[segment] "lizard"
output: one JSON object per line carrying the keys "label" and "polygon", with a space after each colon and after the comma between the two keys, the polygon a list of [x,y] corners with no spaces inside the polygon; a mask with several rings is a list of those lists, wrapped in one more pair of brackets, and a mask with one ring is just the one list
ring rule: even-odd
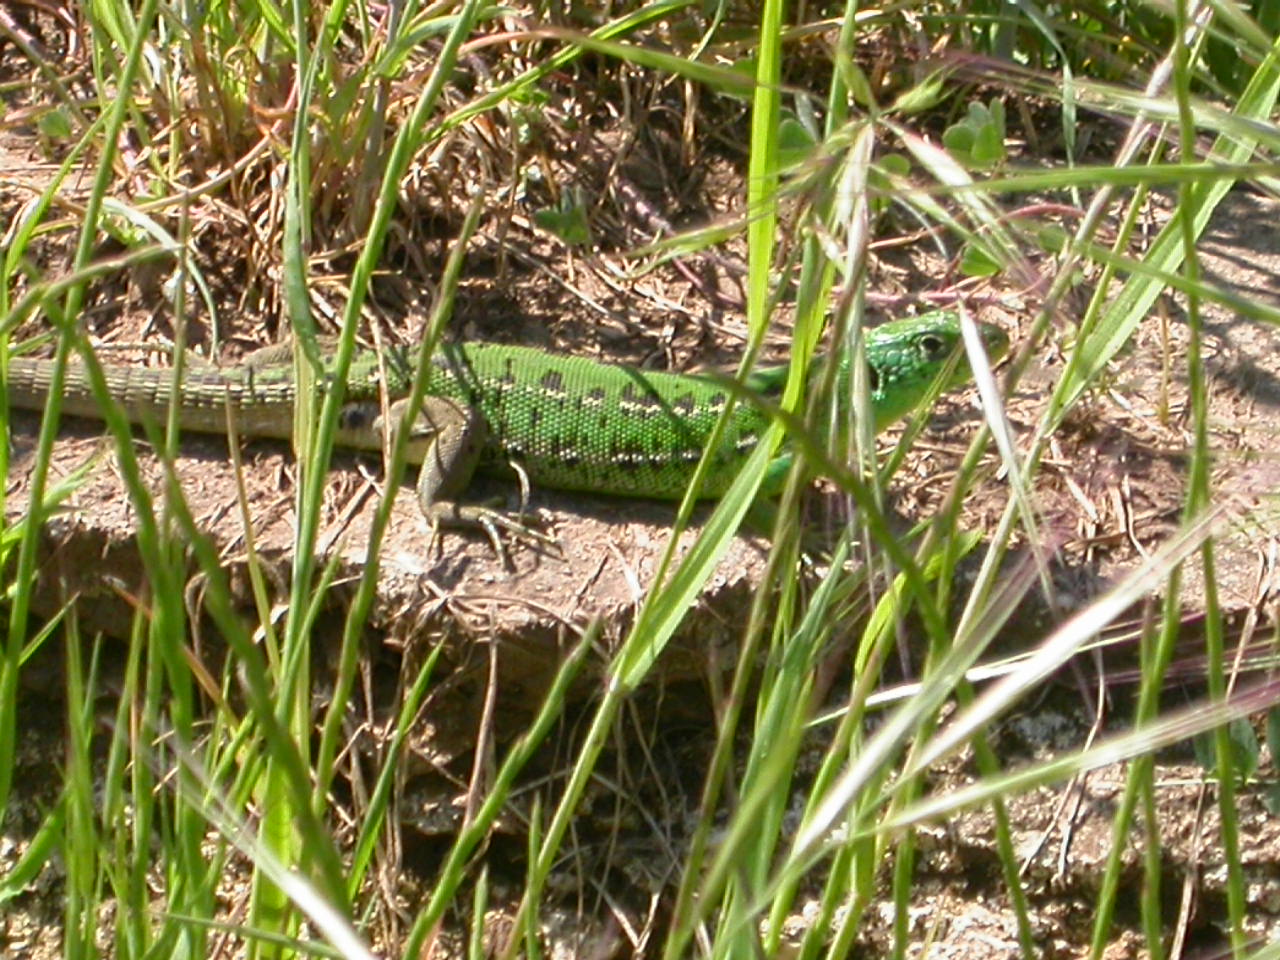
{"label": "lizard", "polygon": [[[703,374],[659,372],[516,345],[467,342],[440,344],[432,355],[426,397],[411,429],[406,459],[421,466],[417,487],[420,508],[432,523],[483,525],[496,542],[494,509],[456,504],[476,470],[491,472],[517,466],[532,485],[587,493],[658,499],[682,498],[709,437],[731,394],[723,379]],[[295,371],[291,347],[282,345],[257,349],[235,366],[193,366],[185,371],[175,397],[171,370],[123,365],[103,365],[108,391],[133,423],[163,423],[175,401],[181,430],[226,435],[228,407],[240,436],[290,440],[294,425]],[[943,376],[942,391],[957,388],[971,380],[956,313],[944,310],[884,324],[866,332],[865,351],[876,431],[915,411]],[[381,451],[388,435],[382,395],[390,424],[400,423],[413,377],[417,346],[391,346],[379,351],[360,347],[349,371],[336,437],[339,447]],[[770,415],[755,404],[736,404],[700,494],[711,499],[723,494],[771,421]],[[17,356],[9,359],[7,397],[12,407],[42,411],[51,380],[52,361]],[[100,408],[82,365],[67,367],[62,409],[69,415],[101,418]],[[788,375],[786,365],[755,370],[744,381],[745,390],[776,400]],[[1006,355],[1010,339],[997,325],[977,325],[992,363]],[[846,359],[836,374],[836,390],[852,394],[851,363]],[[785,452],[769,475],[779,482],[788,462]]]}

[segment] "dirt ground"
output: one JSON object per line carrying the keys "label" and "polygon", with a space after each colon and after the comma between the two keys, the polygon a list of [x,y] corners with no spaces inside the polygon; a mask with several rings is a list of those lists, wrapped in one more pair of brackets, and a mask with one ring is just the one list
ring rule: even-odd
{"label": "dirt ground", "polygon": [[[593,617],[604,622],[604,650],[624,634],[666,544],[672,505],[535,491],[535,507],[562,550],[517,549],[506,570],[482,537],[450,533],[433,543],[407,484],[398,494],[368,635],[370,690],[389,683],[424,639],[447,644],[441,675],[451,677],[415,742],[417,761],[402,802],[406,865],[425,883],[458,817],[455,772],[466,771],[492,654],[508,733],[517,732],[569,646]],[[1044,635],[1046,627],[1101,592],[1176,527],[1182,505],[1188,426],[1180,372],[1162,369],[1165,335],[1179,358],[1186,337],[1178,303],[1167,301],[1122,357],[1107,382],[1059,434],[1035,492],[1056,554],[1054,599],[1023,611],[1000,641],[1013,649]],[[523,342],[679,369],[733,359],[744,338],[732,284],[740,250],[694,264],[696,276],[668,267],[628,284],[610,283],[598,265],[566,262],[562,251],[527,229],[501,235],[490,222],[474,246],[455,324],[465,337]],[[1277,527],[1267,510],[1245,513],[1278,487],[1280,343],[1273,331],[1212,306],[1209,315],[1216,491],[1243,519],[1220,542],[1218,581],[1236,640],[1259,640],[1272,629]],[[654,687],[638,697],[637,715],[653,735],[655,783],[638,784],[629,804],[659,803],[673,831],[696,811],[698,776],[712,741],[712,710],[703,679],[714,664],[727,664],[768,551],[759,537],[741,536],[699,599]],[[96,424],[69,420],[55,449],[55,479],[98,457],[88,477],[46,527],[38,595],[45,614],[75,596],[85,630],[127,636],[141,576],[133,511]],[[1078,781],[1011,799],[1010,808],[1037,932],[1048,957],[1079,957],[1087,940],[1123,769],[1106,768]],[[1016,935],[995,852],[990,815],[983,811],[922,834],[919,894],[910,923],[935,958],[1017,957]],[[1215,923],[1224,913],[1214,807],[1190,756],[1161,757],[1157,805],[1166,853],[1165,893],[1190,955],[1211,956],[1224,945]],[[1222,205],[1201,248],[1212,281],[1280,307],[1280,203],[1241,188]],[[61,736],[56,663],[36,663],[24,704],[20,796],[0,838],[0,873],[20,858],[57,782]],[[250,606],[236,477],[221,438],[185,439],[176,467],[199,525],[217,545],[241,602]],[[377,461],[341,455],[328,482],[319,559],[338,558],[338,584],[357,579],[381,480]],[[245,450],[255,551],[283,583],[293,540],[293,463],[284,445],[257,442]],[[977,421],[971,396],[944,401],[894,495],[904,518],[929,514]],[[1043,700],[993,733],[1003,757],[1032,759],[1080,744],[1094,722],[1094,705],[1067,676]],[[1261,940],[1280,938],[1280,824],[1266,811],[1260,790],[1239,793],[1243,851],[1249,875],[1251,932]],[[59,954],[60,886],[54,869],[0,916],[0,946],[11,956],[42,960]],[[96,337],[128,345],[144,341],[166,322],[154,275],[125,278],[92,306],[88,320]],[[669,218],[694,222],[723,213],[741,193],[741,173],[728,158],[712,157],[692,196],[643,182],[639,190],[673,205]],[[631,856],[617,866],[619,913],[643,928],[646,904],[670,891],[671,873],[654,865],[660,839],[637,827]],[[17,217],[50,170],[33,142],[10,130],[0,144],[2,222]],[[14,415],[6,519],[22,515],[39,417]],[[1062,361],[1047,354],[1008,404],[1018,434],[1030,433]],[[1109,960],[1142,956],[1137,915],[1141,821],[1120,901],[1132,910],[1107,954]],[[226,307],[225,359],[273,332],[242,316],[229,278],[216,293]],[[1004,489],[993,478],[968,505],[968,526],[989,528],[1004,506]],[[602,956],[628,955],[627,938],[613,922],[583,931],[579,917],[574,932]],[[981,312],[1018,335],[1035,304],[1007,296],[990,299]],[[622,183],[671,161],[661,144],[639,143],[624,155]],[[888,910],[872,909],[860,938],[860,955],[880,956],[893,926]],[[603,178],[622,139],[606,131],[580,160]],[[415,295],[388,278],[375,291],[409,327]],[[903,263],[879,266],[886,298],[900,297],[918,281]],[[973,771],[964,758],[934,774],[939,785],[964,783]],[[1183,591],[1187,620],[1194,623],[1203,588],[1193,573]],[[153,491],[161,488],[161,465],[143,449],[142,466]],[[513,500],[512,485],[491,479],[474,493]],[[336,632],[347,595],[339,586],[328,621]],[[617,196],[602,208],[625,223],[626,198]],[[212,326],[198,330],[197,347],[210,344]],[[340,287],[317,283],[332,304]]]}

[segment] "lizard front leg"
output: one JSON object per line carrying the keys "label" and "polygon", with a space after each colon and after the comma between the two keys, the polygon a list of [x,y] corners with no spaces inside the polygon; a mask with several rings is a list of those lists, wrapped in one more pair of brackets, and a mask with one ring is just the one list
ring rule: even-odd
{"label": "lizard front leg", "polygon": [[[504,565],[509,565],[498,531],[499,527],[515,535],[548,543],[553,542],[491,506],[458,503],[457,499],[468,487],[488,441],[488,426],[478,409],[452,400],[438,397],[426,397],[417,415],[410,422],[407,446],[407,460],[421,463],[417,486],[419,504],[424,516],[434,525],[481,527],[485,531]],[[406,400],[400,400],[390,406],[389,415],[393,424],[401,424]]]}

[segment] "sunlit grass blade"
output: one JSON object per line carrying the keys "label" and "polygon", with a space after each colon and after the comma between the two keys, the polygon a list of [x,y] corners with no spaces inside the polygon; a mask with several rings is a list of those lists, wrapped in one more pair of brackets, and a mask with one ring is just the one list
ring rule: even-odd
{"label": "sunlit grass blade", "polygon": [[[516,779],[542,743],[563,711],[572,685],[576,680],[599,634],[598,622],[588,629],[558,671],[537,715],[517,744],[511,749],[498,772],[491,789],[472,820],[458,835],[441,869],[431,898],[414,919],[413,926],[406,939],[406,956],[418,956],[424,944],[433,933],[458,894],[464,871],[477,847],[485,838],[507,801]],[[531,863],[528,890],[537,892],[547,873],[545,845],[539,859]],[[526,898],[517,913],[517,919],[529,916],[535,907],[536,894]],[[514,951],[522,940],[518,935],[512,937],[510,950]],[[520,923],[513,923],[513,928],[519,930]]]}
{"label": "sunlit grass blade", "polygon": [[915,823],[923,823],[988,802],[995,797],[1026,793],[1040,786],[1064,781],[1078,773],[1133,759],[1149,758],[1161,748],[1189,741],[1198,735],[1268,709],[1280,701],[1280,688],[1273,682],[1265,682],[1233,694],[1228,700],[1211,704],[1201,704],[1168,714],[1150,725],[1117,735],[1085,749],[970,785],[936,797],[928,798],[906,809],[891,820],[878,824],[876,829],[893,830]]}
{"label": "sunlit grass blade", "polygon": [[[1140,320],[1146,316],[1165,286],[1153,277],[1135,276],[1125,282],[1119,293],[1101,313],[1096,323],[1083,329],[1081,342],[1073,353],[1065,375],[1055,391],[1048,415],[1054,423],[1076,400],[1101,369],[1129,339]],[[1242,120],[1252,123],[1264,121],[1270,115],[1280,91],[1280,41],[1276,42],[1232,112]],[[1176,220],[1161,231],[1143,258],[1147,266],[1166,275],[1175,273],[1185,257],[1181,226]],[[1180,215],[1191,217],[1195,236],[1203,231],[1217,205],[1233,185],[1229,179],[1195,184]],[[1210,151],[1210,156],[1229,164],[1241,164],[1252,156],[1259,140],[1241,133],[1238,137],[1219,136]]]}

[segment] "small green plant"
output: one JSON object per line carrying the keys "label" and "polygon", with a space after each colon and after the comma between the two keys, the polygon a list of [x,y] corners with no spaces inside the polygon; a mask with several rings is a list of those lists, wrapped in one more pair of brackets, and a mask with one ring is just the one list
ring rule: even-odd
{"label": "small green plant", "polygon": [[591,243],[591,233],[587,215],[587,200],[581,188],[574,187],[563,191],[558,207],[541,209],[534,212],[533,219],[537,226],[551,233],[568,245],[574,247],[588,247]]}
{"label": "small green plant", "polygon": [[987,170],[1003,165],[1007,156],[1004,146],[1006,126],[1003,102],[994,98],[988,107],[977,101],[970,102],[965,118],[947,128],[943,135],[944,145],[953,156],[970,169]]}
{"label": "small green plant", "polygon": [[809,159],[818,145],[818,140],[810,130],[793,114],[784,114],[778,132],[779,165],[781,169],[785,170],[797,167]]}

